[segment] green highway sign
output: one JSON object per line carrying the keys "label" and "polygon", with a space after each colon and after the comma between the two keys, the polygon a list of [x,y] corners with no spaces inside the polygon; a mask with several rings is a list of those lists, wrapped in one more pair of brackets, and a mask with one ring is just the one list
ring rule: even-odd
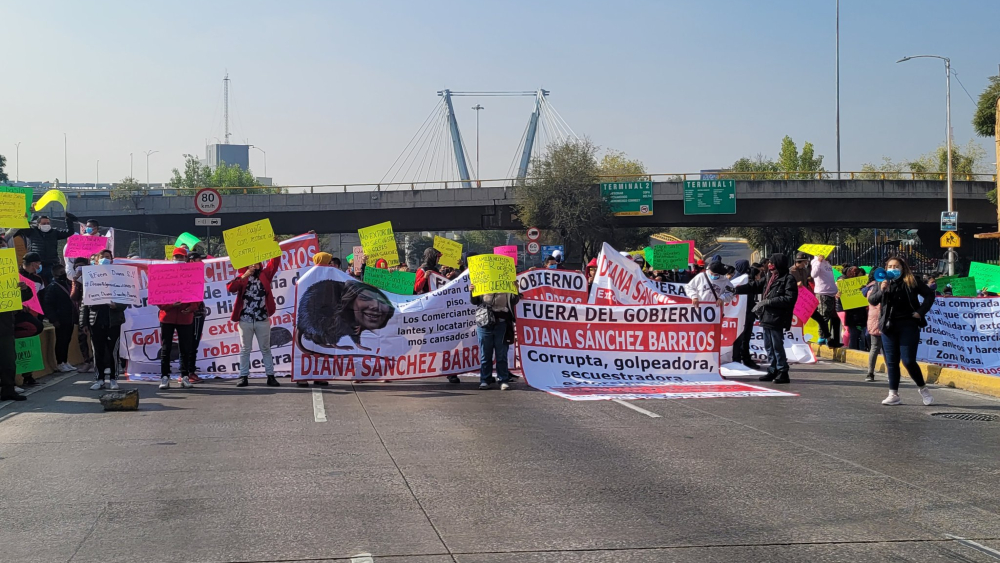
{"label": "green highway sign", "polygon": [[684,182],[684,215],[712,214],[736,214],[736,204],[735,180],[698,180]]}
{"label": "green highway sign", "polygon": [[653,195],[652,182],[648,181],[600,183],[601,196],[609,203],[614,215],[619,216],[653,216]]}

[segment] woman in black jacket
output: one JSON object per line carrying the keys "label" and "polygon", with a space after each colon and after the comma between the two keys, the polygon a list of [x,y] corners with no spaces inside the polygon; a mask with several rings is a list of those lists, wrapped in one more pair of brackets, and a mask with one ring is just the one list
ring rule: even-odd
{"label": "woman in black jacket", "polygon": [[759,302],[752,311],[759,318],[764,337],[765,348],[768,354],[769,367],[766,375],[760,377],[759,381],[772,381],[777,384],[789,383],[789,369],[783,343],[784,332],[791,327],[794,307],[798,296],[797,282],[789,272],[789,264],[787,256],[781,253],[774,253],[768,263],[768,272],[763,279],[753,281],[735,288],[737,294],[762,296]]}
{"label": "woman in black jacket", "polygon": [[68,372],[75,371],[75,368],[68,363],[68,353],[74,327],[77,320],[77,312],[76,307],[71,297],[71,288],[64,264],[57,264],[52,267],[53,281],[43,293],[42,308],[46,318],[50,321],[55,330],[55,352],[57,363],[56,369],[61,372]]}
{"label": "woman in black jacket", "polygon": [[930,406],[934,401],[926,386],[921,369],[916,359],[921,327],[927,327],[926,314],[931,310],[936,294],[922,281],[914,276],[906,262],[901,258],[890,258],[885,267],[887,280],[882,282],[868,293],[868,300],[871,305],[881,305],[879,324],[890,389],[888,397],[882,401],[883,405],[901,405],[898,393],[901,376],[899,364],[903,364],[916,384],[924,404]]}

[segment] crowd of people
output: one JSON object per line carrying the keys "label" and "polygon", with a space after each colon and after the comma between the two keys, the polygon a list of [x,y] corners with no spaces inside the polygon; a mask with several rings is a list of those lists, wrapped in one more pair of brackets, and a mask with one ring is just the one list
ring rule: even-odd
{"label": "crowd of people", "polygon": [[[832,266],[825,256],[798,253],[792,264],[784,253],[776,253],[756,264],[743,259],[727,266],[719,256],[697,261],[685,270],[656,271],[649,267],[642,253],[626,254],[652,281],[682,284],[695,305],[707,301],[723,307],[739,294],[748,299],[745,322],[733,348],[733,360],[754,369],[766,369],[760,380],[780,384],[790,383],[789,368],[784,346],[785,333],[792,326],[795,307],[801,287],[814,295],[818,304],[811,318],[818,324],[818,344],[838,349],[843,346],[869,352],[868,381],[875,381],[875,368],[880,352],[885,358],[890,391],[883,404],[899,405],[900,363],[917,384],[924,405],[933,404],[916,358],[919,335],[935,297],[935,279],[918,279],[902,258],[890,258],[885,265],[887,279],[879,281],[856,265],[844,264],[837,268],[844,279],[869,276],[863,291],[870,305],[844,309]],[[112,249],[66,262],[59,259],[58,244],[75,231],[54,229],[48,216],[39,216],[28,229],[10,230],[0,242],[5,248],[16,236],[24,239],[27,249],[20,264],[22,298],[25,303],[37,294],[42,309],[0,313],[0,400],[25,400],[15,384],[16,357],[14,340],[40,335],[45,318],[54,328],[57,371],[94,371],[93,390],[116,389],[124,364],[117,354],[127,304],[84,305],[83,266],[114,264]],[[281,265],[280,257],[239,270],[226,287],[235,297],[231,321],[237,324],[241,340],[238,388],[249,385],[250,360],[254,339],[262,356],[267,386],[278,386],[270,346],[270,317],[276,312],[271,282]],[[476,309],[476,328],[480,351],[480,389],[488,389],[498,382],[503,390],[510,389],[517,376],[510,371],[507,360],[509,347],[514,341],[516,295],[495,293],[470,298]],[[159,305],[161,390],[171,386],[171,363],[175,334],[179,352],[178,385],[187,389],[201,381],[194,362],[208,311],[203,302],[179,303]],[[464,270],[439,265],[441,252],[428,247],[415,274],[414,295],[430,292],[432,273],[454,280]],[[750,344],[755,322],[762,330],[767,365],[760,367],[751,353]],[[174,262],[200,262],[207,256],[182,244],[173,250]],[[74,327],[78,327],[77,345],[85,362],[78,369],[67,362]],[[312,257],[316,265],[342,268],[341,260],[324,251]],[[562,269],[564,258],[559,250],[546,257],[541,268]],[[90,219],[79,228],[81,235],[100,236],[100,223]],[[592,286],[597,267],[595,258],[583,270]],[[357,271],[349,260],[346,270],[363,280],[364,264]],[[24,373],[22,386],[37,384],[30,373]],[[734,286],[731,280],[746,275],[747,282]],[[67,227],[78,220],[67,212]],[[408,272],[405,264],[388,269]],[[449,382],[460,383],[458,376],[450,375]]]}

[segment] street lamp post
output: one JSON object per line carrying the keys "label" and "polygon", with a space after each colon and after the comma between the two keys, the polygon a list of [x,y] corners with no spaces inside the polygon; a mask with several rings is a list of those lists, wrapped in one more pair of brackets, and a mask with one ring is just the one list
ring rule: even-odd
{"label": "street lamp post", "polygon": [[261,153],[262,151],[264,166],[264,177],[267,177],[266,162],[266,153],[263,149],[259,147],[254,145],[250,145],[250,147],[260,151]]}
{"label": "street lamp post", "polygon": [[840,123],[840,78],[839,73],[840,69],[839,60],[839,0],[837,0],[836,5],[836,134],[837,166],[838,180],[841,180],[841,146]]}
{"label": "street lamp post", "polygon": [[476,150],[477,148],[476,157],[476,172],[477,182],[481,186],[480,163],[479,136],[479,112],[485,108],[477,103],[477,105],[470,108],[476,111]]}
{"label": "street lamp post", "polygon": [[100,161],[98,158],[96,166],[95,187],[95,189],[97,189],[99,185],[99,165]]}
{"label": "street lamp post", "polygon": [[64,181],[67,187],[69,186],[68,179],[68,163],[67,150],[68,146],[67,135],[68,134],[64,133]]}
{"label": "street lamp post", "polygon": [[157,150],[151,150],[149,151],[145,151],[146,157],[146,173],[147,179],[146,186],[148,190],[150,184],[149,181],[149,156],[160,151]]}
{"label": "street lamp post", "polygon": [[130,152],[130,173],[129,177],[134,179],[133,164],[133,153]]}
{"label": "street lamp post", "polygon": [[[953,175],[952,152],[951,119],[950,88],[950,58],[934,55],[920,55],[905,57],[896,62],[899,63],[918,58],[935,58],[944,61],[946,74],[946,125],[947,157],[947,208],[948,212],[953,212]],[[949,248],[948,257],[948,272],[949,276],[955,275],[954,251]]]}
{"label": "street lamp post", "polygon": [[15,144],[16,148],[16,182],[20,183],[19,182],[19,147],[21,143],[22,142],[19,142]]}

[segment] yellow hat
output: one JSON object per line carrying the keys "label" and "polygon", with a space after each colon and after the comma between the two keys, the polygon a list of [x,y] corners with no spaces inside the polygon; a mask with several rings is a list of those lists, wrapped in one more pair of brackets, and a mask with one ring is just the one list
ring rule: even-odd
{"label": "yellow hat", "polygon": [[329,265],[333,258],[331,254],[324,252],[320,252],[313,255],[313,260],[315,265]]}

